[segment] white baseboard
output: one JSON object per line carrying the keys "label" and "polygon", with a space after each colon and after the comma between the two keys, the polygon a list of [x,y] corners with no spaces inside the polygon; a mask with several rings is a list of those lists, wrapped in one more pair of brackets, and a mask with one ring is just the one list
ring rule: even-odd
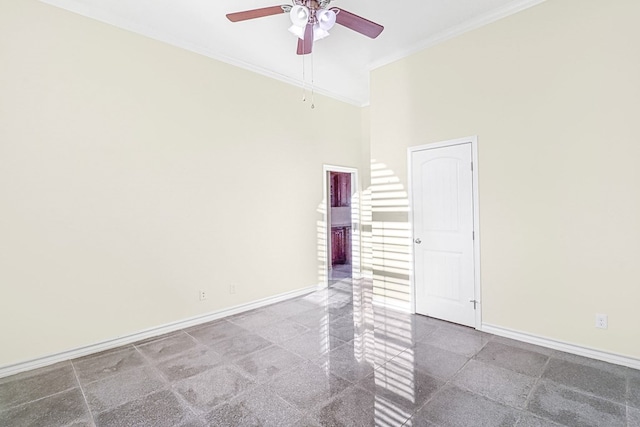
{"label": "white baseboard", "polygon": [[630,367],[636,369],[640,369],[640,359],[620,355],[566,342],[530,334],[489,324],[483,323],[481,331],[508,338],[574,354],[615,364]]}
{"label": "white baseboard", "polygon": [[322,285],[315,285],[305,288],[299,289],[224,309],[218,310],[202,315],[189,318],[140,331],[132,334],[50,355],[15,364],[0,367],[0,378],[64,361],[96,353],[168,333],[205,323],[215,320],[300,296],[314,291],[323,287]]}

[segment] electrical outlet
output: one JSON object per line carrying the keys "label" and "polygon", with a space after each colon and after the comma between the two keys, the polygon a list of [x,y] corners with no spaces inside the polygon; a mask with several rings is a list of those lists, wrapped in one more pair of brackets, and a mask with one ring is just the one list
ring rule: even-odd
{"label": "electrical outlet", "polygon": [[229,288],[229,293],[231,294],[235,294],[236,292],[236,290],[235,285],[230,285]]}
{"label": "electrical outlet", "polygon": [[205,290],[200,290],[199,293],[199,300],[202,301],[207,299],[207,294]]}
{"label": "electrical outlet", "polygon": [[596,328],[607,329],[608,327],[608,316],[605,314],[596,314]]}

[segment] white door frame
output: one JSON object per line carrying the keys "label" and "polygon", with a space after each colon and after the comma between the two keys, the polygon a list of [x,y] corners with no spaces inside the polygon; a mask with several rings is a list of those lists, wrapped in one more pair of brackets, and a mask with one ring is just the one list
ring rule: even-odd
{"label": "white door frame", "polygon": [[326,227],[326,246],[324,256],[324,260],[325,272],[325,281],[324,286],[328,288],[329,282],[329,274],[331,255],[331,205],[328,177],[329,172],[351,173],[351,221],[352,225],[351,246],[351,255],[352,277],[354,279],[360,278],[361,270],[361,251],[360,214],[361,205],[360,198],[361,194],[357,168],[323,164],[323,179],[324,223]]}
{"label": "white door frame", "polygon": [[[473,246],[474,268],[474,277],[475,299],[478,303],[475,313],[475,328],[480,330],[482,323],[481,279],[480,270],[480,240],[478,174],[478,140],[477,136],[472,136],[468,137],[426,144],[408,148],[408,183],[409,205],[409,219],[411,231],[411,243],[410,247],[413,248],[413,242],[415,238],[413,231],[414,220],[413,215],[414,210],[413,206],[412,181],[412,153],[419,151],[471,143],[473,168],[472,172],[473,214],[474,239]],[[416,308],[415,293],[416,289],[414,269],[415,267],[415,254],[412,249],[411,254],[412,269],[410,275],[410,285],[411,289],[410,293],[411,301],[410,305],[412,313],[416,313]]]}

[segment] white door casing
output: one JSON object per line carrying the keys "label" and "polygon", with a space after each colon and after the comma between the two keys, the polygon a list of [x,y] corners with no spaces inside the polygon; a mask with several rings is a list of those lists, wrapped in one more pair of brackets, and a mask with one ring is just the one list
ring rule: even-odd
{"label": "white door casing", "polygon": [[476,299],[474,227],[474,188],[472,143],[467,139],[466,142],[451,141],[452,145],[436,144],[432,147],[410,150],[411,168],[411,201],[412,207],[414,270],[414,293],[415,309],[417,313],[473,327],[477,326]]}

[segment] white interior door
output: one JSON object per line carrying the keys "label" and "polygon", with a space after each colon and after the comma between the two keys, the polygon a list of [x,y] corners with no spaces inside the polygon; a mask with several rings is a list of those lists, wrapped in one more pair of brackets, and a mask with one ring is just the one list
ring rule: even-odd
{"label": "white interior door", "polygon": [[469,326],[475,326],[474,246],[472,151],[471,143],[462,144],[422,150],[413,152],[411,156],[412,166],[412,204],[414,235],[414,275],[416,312],[422,314]]}

